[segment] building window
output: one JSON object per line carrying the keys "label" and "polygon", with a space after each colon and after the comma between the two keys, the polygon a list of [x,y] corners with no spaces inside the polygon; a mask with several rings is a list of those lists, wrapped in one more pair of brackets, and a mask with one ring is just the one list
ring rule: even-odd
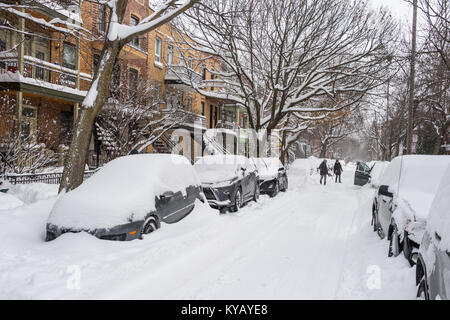
{"label": "building window", "polygon": [[62,63],[63,67],[64,67],[75,70],[76,68],[76,46],[68,43],[64,43],[63,46],[63,59]]}
{"label": "building window", "polygon": [[[211,74],[211,80],[213,81],[215,79],[215,75],[213,74]],[[212,90],[210,91],[214,91],[214,86],[212,85],[210,89]],[[214,83],[212,82],[211,82],[212,84]]]}
{"label": "building window", "polygon": [[[139,18],[135,17],[137,16],[132,15],[131,17],[130,24],[131,26],[135,26],[139,24]],[[139,37],[135,37],[131,42],[132,45],[136,47],[139,47]]]}
{"label": "building window", "polygon": [[130,68],[129,71],[129,94],[131,97],[135,97],[137,92],[138,80],[138,72],[136,69]]}
{"label": "building window", "polygon": [[[36,66],[35,73],[35,77],[40,80],[45,80],[45,73],[44,75],[45,70],[41,67]],[[36,51],[36,53],[35,55],[37,59],[44,61],[45,59],[45,55],[44,53],[40,51]]]}
{"label": "building window", "polygon": [[172,65],[173,63],[173,47],[172,45],[168,45],[167,52],[167,61],[168,65]]}
{"label": "building window", "polygon": [[203,67],[202,70],[202,80],[206,80],[206,67]]}
{"label": "building window", "polygon": [[155,40],[155,62],[160,63],[161,63],[161,39],[158,37],[156,37]]}
{"label": "building window", "polygon": [[205,102],[202,101],[201,104],[201,115],[204,116],[205,116]]}
{"label": "building window", "polygon": [[60,143],[64,144],[65,145],[69,145],[71,140],[72,135],[73,123],[74,119],[73,118],[73,112],[63,111],[61,111],[60,116]]}
{"label": "building window", "polygon": [[93,67],[92,65],[93,74],[95,75],[97,72],[100,61],[100,55],[98,54],[94,54],[93,57]]}
{"label": "building window", "polygon": [[192,100],[189,96],[187,99],[187,111],[191,112],[192,110]]}
{"label": "building window", "polygon": [[191,70],[193,67],[193,59],[192,58],[188,58],[188,65]]}
{"label": "building window", "polygon": [[106,14],[105,5],[103,4],[99,4],[98,7],[98,19],[97,23],[98,27],[98,32],[101,33],[105,33],[106,29]]}

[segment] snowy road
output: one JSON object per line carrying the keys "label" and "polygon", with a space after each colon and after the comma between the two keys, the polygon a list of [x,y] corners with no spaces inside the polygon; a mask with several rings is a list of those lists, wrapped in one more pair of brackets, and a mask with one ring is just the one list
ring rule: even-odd
{"label": "snowy road", "polygon": [[[289,191],[274,198],[263,196],[258,203],[251,203],[237,213],[222,215],[200,203],[195,212],[177,224],[167,225],[143,240],[123,243],[102,241],[85,234],[66,234],[51,243],[43,242],[46,216],[54,200],[42,201],[24,208],[0,212],[0,298],[89,298],[168,299],[409,299],[415,298],[414,268],[409,268],[403,257],[387,258],[387,243],[378,239],[370,228],[370,211],[373,189],[353,186],[353,170],[344,170],[343,185],[329,181],[327,186],[319,185],[315,175],[303,186],[296,185],[295,179],[291,178]],[[74,274],[81,286],[72,288]],[[27,225],[21,227],[25,220]]]}

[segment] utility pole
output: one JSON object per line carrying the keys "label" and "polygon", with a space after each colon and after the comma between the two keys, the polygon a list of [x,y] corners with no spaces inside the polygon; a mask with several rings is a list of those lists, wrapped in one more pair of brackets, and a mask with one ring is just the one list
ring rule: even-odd
{"label": "utility pole", "polygon": [[410,68],[409,91],[408,116],[407,127],[407,135],[406,148],[407,146],[406,154],[411,154],[411,150],[413,127],[413,113],[414,107],[415,85],[415,71],[416,49],[417,22],[417,0],[413,0],[413,12],[412,35],[412,42],[411,55]]}

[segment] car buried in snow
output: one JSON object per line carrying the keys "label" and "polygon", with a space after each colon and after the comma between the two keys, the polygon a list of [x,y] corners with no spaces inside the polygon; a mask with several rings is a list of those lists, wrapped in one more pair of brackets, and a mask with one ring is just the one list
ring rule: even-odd
{"label": "car buried in snow", "polygon": [[236,212],[247,202],[252,200],[257,201],[260,193],[258,172],[254,162],[244,156],[234,155],[209,155],[201,158],[196,161],[194,167],[200,179],[205,197],[212,208],[219,209],[222,214],[229,210],[232,212]]}
{"label": "car buried in snow", "polygon": [[416,267],[416,275],[417,297],[425,299],[438,299],[449,300],[450,298],[450,202],[450,166],[449,166],[442,180],[437,193],[433,201],[427,221],[426,230],[420,246]]}
{"label": "car buried in snow", "polygon": [[417,252],[426,228],[426,221],[431,204],[446,169],[450,163],[450,156],[407,155],[394,158],[384,171],[374,198],[372,208],[372,221],[373,229],[381,239],[387,238],[389,242],[388,256],[397,256],[403,251],[405,257],[412,266],[417,259]]}
{"label": "car buried in snow", "polygon": [[186,158],[178,155],[168,154],[143,154],[122,157],[112,160],[77,188],[61,195],[57,200],[49,216],[47,224],[46,240],[50,241],[69,231],[75,233],[84,231],[104,240],[127,240],[142,239],[143,235],[151,233],[160,227],[162,222],[170,224],[178,222],[194,210],[196,198],[204,202],[204,196],[202,192],[200,182],[192,166]]}
{"label": "car buried in snow", "polygon": [[285,168],[279,159],[275,157],[271,157],[269,158],[252,158],[257,168],[259,176],[259,186],[261,194],[267,194],[273,197],[277,195],[280,191],[285,192],[288,188],[288,180],[287,173]]}

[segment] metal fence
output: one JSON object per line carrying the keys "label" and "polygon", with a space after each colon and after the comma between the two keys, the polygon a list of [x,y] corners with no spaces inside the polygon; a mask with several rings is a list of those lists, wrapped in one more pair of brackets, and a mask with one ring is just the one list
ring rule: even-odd
{"label": "metal fence", "polygon": [[[12,184],[24,184],[37,183],[56,184],[60,183],[62,177],[62,173],[38,173],[34,174],[7,174],[3,177]],[[88,178],[98,171],[98,169],[94,170],[84,172],[84,179]]]}

